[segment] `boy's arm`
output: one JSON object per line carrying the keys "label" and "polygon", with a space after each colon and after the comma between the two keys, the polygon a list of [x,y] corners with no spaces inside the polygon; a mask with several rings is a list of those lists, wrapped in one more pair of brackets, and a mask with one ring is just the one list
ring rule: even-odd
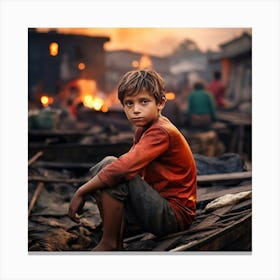
{"label": "boy's arm", "polygon": [[80,222],[77,216],[76,215],[77,212],[81,211],[85,203],[85,197],[89,194],[93,192],[98,189],[103,188],[106,186],[99,178],[97,174],[96,176],[91,179],[79,188],[75,193],[70,203],[69,209],[68,212],[69,217],[76,222]]}
{"label": "boy's arm", "polygon": [[124,154],[102,169],[98,174],[100,180],[108,186],[113,187],[117,184],[123,180],[129,180],[137,175],[141,174],[143,169],[147,166],[155,159],[162,154],[168,149],[169,145],[170,137],[168,133],[165,128],[159,127],[154,127],[147,130],[142,136],[138,143],[136,143],[132,149],[128,152]]}

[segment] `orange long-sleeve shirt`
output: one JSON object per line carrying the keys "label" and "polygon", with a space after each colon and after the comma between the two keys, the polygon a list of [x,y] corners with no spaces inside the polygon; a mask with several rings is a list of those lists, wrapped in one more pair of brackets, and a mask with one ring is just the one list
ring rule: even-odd
{"label": "orange long-sleeve shirt", "polygon": [[181,229],[185,228],[192,223],[195,215],[196,205],[196,189],[197,187],[195,162],[189,146],[185,138],[173,124],[166,118],[161,116],[154,124],[145,131],[139,127],[136,132],[133,145],[131,149],[100,171],[98,175],[102,182],[111,187],[123,180],[128,180],[137,175],[142,176],[145,181],[156,190],[166,199],[168,200],[176,216]]}

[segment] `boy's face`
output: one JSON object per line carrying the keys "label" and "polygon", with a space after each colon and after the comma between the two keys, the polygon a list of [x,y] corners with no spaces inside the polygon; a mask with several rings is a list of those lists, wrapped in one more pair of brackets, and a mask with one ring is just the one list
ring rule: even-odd
{"label": "boy's face", "polygon": [[128,119],[131,123],[137,127],[148,127],[152,124],[159,118],[160,112],[164,106],[164,101],[160,104],[156,104],[155,97],[145,90],[141,90],[137,95],[131,96],[126,96],[123,101],[123,105],[125,113]]}

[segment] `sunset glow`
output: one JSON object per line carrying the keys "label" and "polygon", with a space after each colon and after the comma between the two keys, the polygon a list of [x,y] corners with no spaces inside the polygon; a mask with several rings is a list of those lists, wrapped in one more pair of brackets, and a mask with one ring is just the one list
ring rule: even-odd
{"label": "sunset glow", "polygon": [[[55,29],[60,33],[94,36],[103,36],[110,37],[110,41],[104,45],[105,50],[110,51],[115,50],[128,49],[132,51],[143,53],[150,55],[155,55],[162,56],[170,54],[180,43],[187,39],[193,40],[203,52],[209,50],[215,51],[219,50],[219,45],[239,36],[245,31],[251,33],[252,33],[251,28],[59,28]],[[51,28],[38,28],[38,32],[48,32]]]}

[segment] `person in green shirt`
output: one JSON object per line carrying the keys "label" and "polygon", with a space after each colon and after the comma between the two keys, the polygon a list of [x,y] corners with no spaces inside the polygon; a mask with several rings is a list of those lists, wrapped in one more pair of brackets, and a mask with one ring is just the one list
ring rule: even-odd
{"label": "person in green shirt", "polygon": [[199,128],[208,129],[213,122],[216,121],[216,107],[215,102],[211,93],[206,90],[203,81],[199,81],[194,83],[193,89],[190,93],[188,97],[188,109],[187,114],[188,124],[193,128]]}

